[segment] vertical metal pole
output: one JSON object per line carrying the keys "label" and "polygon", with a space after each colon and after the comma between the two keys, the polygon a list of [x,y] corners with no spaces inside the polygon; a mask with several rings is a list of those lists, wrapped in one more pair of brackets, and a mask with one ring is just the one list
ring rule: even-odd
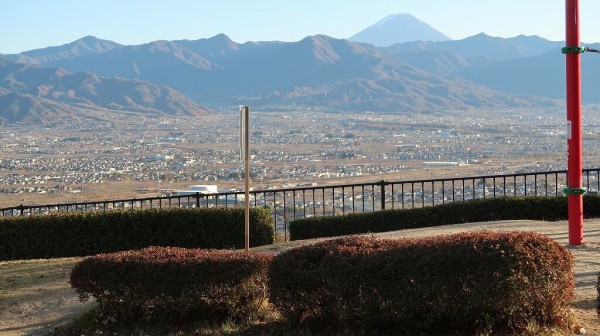
{"label": "vertical metal pole", "polygon": [[385,205],[386,201],[385,196],[386,198],[385,189],[386,182],[383,180],[380,181],[380,182],[380,189],[381,201],[380,199],[381,206],[381,210],[385,210]]}
{"label": "vertical metal pole", "polygon": [[249,251],[249,219],[250,221],[249,208],[249,162],[250,155],[249,152],[249,127],[249,112],[250,110],[248,106],[240,106],[240,115],[241,121],[240,130],[242,134],[240,140],[242,145],[241,147],[244,164],[245,178],[245,252],[248,253]]}
{"label": "vertical metal pole", "polygon": [[[570,189],[581,189],[582,177],[582,144],[581,131],[582,127],[581,120],[581,79],[580,56],[579,52],[566,53],[566,83],[567,87],[566,94],[567,102],[568,166],[568,182],[567,187]],[[568,193],[569,245],[581,245],[583,241],[583,199],[581,194]],[[579,16],[579,0],[566,0],[566,43],[567,47],[579,47],[580,43]]]}
{"label": "vertical metal pole", "polygon": [[249,219],[250,221],[249,206],[250,199],[249,190],[249,181],[250,183],[249,168],[250,155],[249,144],[250,140],[249,139],[250,132],[249,131],[249,107],[245,106],[244,108],[245,118],[246,122],[245,123],[245,170],[245,250],[247,254],[249,251]]}

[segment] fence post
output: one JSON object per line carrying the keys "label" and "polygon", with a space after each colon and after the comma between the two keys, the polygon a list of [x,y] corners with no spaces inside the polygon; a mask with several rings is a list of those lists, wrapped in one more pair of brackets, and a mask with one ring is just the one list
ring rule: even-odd
{"label": "fence post", "polygon": [[385,190],[386,182],[383,180],[382,180],[378,183],[380,184],[381,200],[381,210],[384,210],[385,208]]}

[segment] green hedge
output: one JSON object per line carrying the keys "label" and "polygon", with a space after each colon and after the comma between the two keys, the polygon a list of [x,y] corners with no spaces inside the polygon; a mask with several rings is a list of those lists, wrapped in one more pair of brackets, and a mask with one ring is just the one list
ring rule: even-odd
{"label": "green hedge", "polygon": [[563,246],[540,234],[528,232],[501,233],[479,232],[419,239],[381,240],[367,237],[353,237],[327,241],[294,249],[275,256],[269,271],[270,301],[291,324],[318,330],[348,330],[352,333],[415,335],[424,333],[438,335],[509,334],[513,335],[522,333],[530,321],[542,326],[564,326],[570,301],[574,290],[572,254]]}
{"label": "green hedge", "polygon": [[[176,208],[99,212],[77,212],[4,218],[0,218],[0,260],[7,260],[82,256],[142,248],[150,246],[172,246],[192,248],[208,248],[227,249],[244,247],[244,208],[217,208]],[[250,246],[271,245],[274,241],[274,223],[268,210],[261,208],[252,208],[250,212]]]}
{"label": "green hedge", "polygon": [[[463,223],[502,220],[518,220],[522,219],[555,221],[567,219],[567,202],[566,197],[504,197],[500,198],[478,199],[464,202],[455,202],[429,207],[410,209],[385,210],[366,213],[360,213],[337,216],[331,216],[308,218],[292,221],[289,226],[290,240],[296,240],[322,237],[326,237],[373,232],[380,232]],[[584,214],[587,218],[600,217],[600,196],[596,195],[583,196],[584,208]]]}
{"label": "green hedge", "polygon": [[226,250],[212,250],[154,247],[139,250],[96,255],[85,259],[74,266],[70,279],[71,286],[75,288],[83,302],[93,295],[98,304],[100,322],[111,322],[125,323],[136,321],[179,323],[201,318],[206,320],[223,321],[230,319],[247,319],[256,315],[269,296],[266,284],[267,270],[273,255]]}

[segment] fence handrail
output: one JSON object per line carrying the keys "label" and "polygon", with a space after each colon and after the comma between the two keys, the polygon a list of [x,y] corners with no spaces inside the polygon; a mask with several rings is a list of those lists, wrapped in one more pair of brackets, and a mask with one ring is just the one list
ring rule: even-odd
{"label": "fence handrail", "polygon": [[[383,189],[386,186],[392,185],[419,184],[431,184],[448,182],[511,178],[525,177],[534,175],[537,176],[566,174],[567,170],[552,170],[554,171],[531,172],[504,174],[494,174],[459,177],[454,177],[427,179],[387,181],[382,180],[374,182],[354,183],[312,186],[305,186],[285,188],[251,190],[250,194],[254,196],[261,195],[294,192],[294,193],[321,190],[331,190],[349,188],[359,188],[379,186]],[[197,204],[201,198],[226,198],[230,197],[235,198],[244,195],[244,191],[233,191],[229,192],[207,193],[196,192],[179,195],[162,196],[96,201],[46,204],[38,205],[21,205],[10,207],[0,208],[1,213],[16,211],[22,212],[31,209],[60,208],[95,207],[99,205],[116,204],[126,204],[140,202],[165,201],[176,199],[180,200],[182,199],[195,200]],[[582,171],[586,173],[597,172],[600,177],[600,168],[587,168]],[[382,205],[386,201],[382,199]]]}

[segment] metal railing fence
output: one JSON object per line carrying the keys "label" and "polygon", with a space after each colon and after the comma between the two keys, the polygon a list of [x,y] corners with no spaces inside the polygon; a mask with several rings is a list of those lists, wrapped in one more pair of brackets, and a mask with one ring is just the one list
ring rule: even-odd
{"label": "metal railing fence", "polygon": [[[536,172],[509,174],[399,181],[380,181],[369,183],[346,184],[259,190],[250,190],[250,205],[254,207],[266,207],[270,209],[276,225],[276,230],[287,238],[287,225],[289,221],[301,218],[373,211],[385,209],[401,209],[414,208],[474,199],[510,196],[561,196],[567,184],[567,170]],[[182,207],[244,206],[244,191],[208,194],[196,193],[192,194],[116,200],[40,205],[22,205],[0,209],[0,216],[28,215],[78,211],[108,211],[118,209],[136,209]],[[583,169],[583,187],[594,193],[600,190],[600,168]]]}

